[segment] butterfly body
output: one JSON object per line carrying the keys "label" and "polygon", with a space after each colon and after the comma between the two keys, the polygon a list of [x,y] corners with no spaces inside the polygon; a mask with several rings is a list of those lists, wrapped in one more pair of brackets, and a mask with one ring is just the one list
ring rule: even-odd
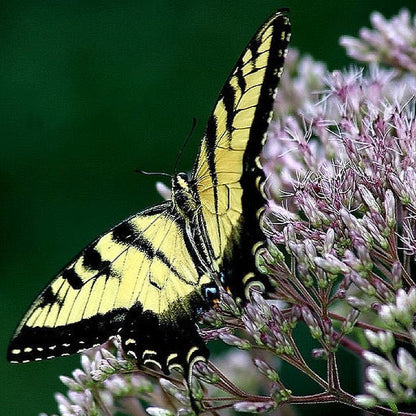
{"label": "butterfly body", "polygon": [[119,336],[125,353],[141,364],[155,364],[166,372],[178,366],[189,372],[194,362],[208,358],[208,350],[198,333],[196,323],[201,312],[211,307],[219,296],[219,284],[237,297],[244,298],[248,286],[253,282],[267,286],[267,279],[256,270],[255,254],[264,238],[259,224],[266,200],[262,187],[265,180],[259,157],[264,143],[289,38],[289,22],[285,12],[280,10],[261,27],[243,52],[221,92],[207,125],[191,175],[180,173],[173,176],[171,199],[132,216],[99,237],[77,255],[52,281],[36,299],[18,327],[9,347],[8,358],[11,362],[26,362],[73,354],[103,343],[113,336]]}

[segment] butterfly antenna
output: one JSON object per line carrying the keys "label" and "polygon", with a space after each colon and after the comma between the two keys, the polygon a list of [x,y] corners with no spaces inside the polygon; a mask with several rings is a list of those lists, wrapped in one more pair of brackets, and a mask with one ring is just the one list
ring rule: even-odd
{"label": "butterfly antenna", "polygon": [[172,177],[173,176],[169,174],[164,172],[150,172],[138,169],[135,169],[134,172],[147,176],[151,176],[158,175],[168,177],[171,179]]}
{"label": "butterfly antenna", "polygon": [[173,172],[176,174],[177,172],[177,167],[182,156],[183,152],[189,141],[195,129],[197,122],[197,120],[194,116],[191,129],[188,135],[179,152],[176,158]]}

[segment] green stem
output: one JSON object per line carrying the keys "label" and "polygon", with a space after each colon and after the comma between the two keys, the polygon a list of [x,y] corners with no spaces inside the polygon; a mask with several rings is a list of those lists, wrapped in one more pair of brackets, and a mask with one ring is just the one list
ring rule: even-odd
{"label": "green stem", "polygon": [[[364,329],[369,329],[376,332],[382,330],[382,328],[363,322],[359,321],[357,321],[355,325],[357,327]],[[398,332],[389,330],[393,334],[394,338],[408,343],[411,341],[409,336],[399,333]],[[343,316],[336,314],[332,312],[328,312],[328,316],[332,319],[334,319],[343,322],[346,320]]]}
{"label": "green stem", "polygon": [[112,414],[102,400],[98,390],[94,389],[91,389],[92,394],[94,398],[94,400],[97,404],[99,408],[102,412],[104,416],[112,416]]}
{"label": "green stem", "polygon": [[280,355],[279,357],[283,360],[287,362],[291,365],[307,375],[324,389],[327,390],[328,388],[328,383],[310,368],[303,359],[303,357],[296,357],[300,360],[298,361],[297,361],[290,356],[286,355]]}

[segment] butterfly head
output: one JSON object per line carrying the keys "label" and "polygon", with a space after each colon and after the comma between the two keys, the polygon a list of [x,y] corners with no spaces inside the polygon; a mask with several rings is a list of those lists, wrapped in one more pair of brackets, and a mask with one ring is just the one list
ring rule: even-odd
{"label": "butterfly head", "polygon": [[189,189],[189,179],[188,175],[184,172],[180,172],[173,176],[172,181],[172,188],[174,191],[178,189]]}

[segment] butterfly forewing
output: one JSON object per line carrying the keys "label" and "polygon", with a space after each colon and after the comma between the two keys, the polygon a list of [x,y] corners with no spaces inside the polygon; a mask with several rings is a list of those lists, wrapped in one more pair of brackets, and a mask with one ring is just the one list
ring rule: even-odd
{"label": "butterfly forewing", "polygon": [[259,162],[259,158],[270,119],[273,106],[275,92],[281,75],[290,35],[289,21],[284,12],[278,12],[267,21],[259,30],[243,52],[229,78],[222,89],[216,105],[207,125],[193,173],[193,178],[197,186],[207,233],[214,257],[225,274],[226,284],[236,296],[243,296],[244,276],[257,275],[252,248],[259,241],[264,240],[259,223],[259,212],[267,201],[258,186],[265,178]]}

